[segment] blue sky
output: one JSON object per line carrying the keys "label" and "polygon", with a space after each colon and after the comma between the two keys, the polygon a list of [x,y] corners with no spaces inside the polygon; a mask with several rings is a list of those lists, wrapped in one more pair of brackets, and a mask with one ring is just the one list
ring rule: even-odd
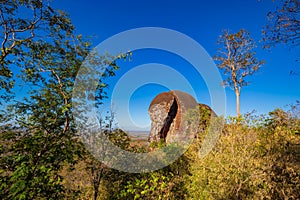
{"label": "blue sky", "polygon": [[[279,1],[265,0],[261,1],[251,0],[242,1],[238,0],[212,0],[208,1],[196,0],[154,0],[110,1],[88,0],[66,0],[53,2],[55,7],[68,12],[79,34],[97,36],[92,40],[96,45],[109,37],[126,30],[143,27],[161,27],[175,30],[187,35],[202,45],[211,56],[215,55],[218,47],[216,42],[223,29],[228,29],[235,32],[242,28],[246,28],[257,42],[257,57],[266,61],[266,63],[259,72],[248,80],[252,82],[249,86],[243,88],[241,96],[241,110],[243,114],[255,110],[259,113],[267,113],[278,107],[283,107],[300,99],[300,76],[290,76],[290,70],[300,70],[300,66],[295,61],[300,49],[290,49],[284,45],[280,45],[270,50],[263,50],[259,41],[262,37],[261,32],[262,28],[267,22],[266,13],[275,9]],[[133,52],[132,62],[120,63],[121,69],[111,81],[110,89],[114,88],[114,84],[129,70],[140,65],[150,63],[160,63],[172,67],[180,72],[190,83],[195,89],[198,102],[210,105],[210,97],[202,77],[194,76],[194,72],[186,61],[169,53],[150,50]],[[132,120],[142,129],[148,129],[149,121],[147,110],[152,99],[159,93],[168,89],[166,87],[155,84],[147,84],[136,90],[130,98],[129,109]],[[226,105],[227,115],[235,115],[235,96],[232,90],[226,88]]]}

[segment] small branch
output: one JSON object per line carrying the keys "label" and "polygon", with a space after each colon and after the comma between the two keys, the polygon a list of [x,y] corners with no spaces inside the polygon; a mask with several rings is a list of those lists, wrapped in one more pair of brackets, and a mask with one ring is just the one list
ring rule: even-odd
{"label": "small branch", "polygon": [[[60,78],[57,74],[53,68],[51,71],[52,73],[56,78],[59,84],[59,86],[60,92],[63,97],[65,106],[67,106],[69,102],[68,99],[67,95],[65,93],[63,90],[63,84]],[[66,119],[65,118],[65,123],[64,127],[63,132],[64,133],[68,130],[70,121],[69,122],[70,118],[69,120],[69,115],[68,111],[65,111],[65,115]]]}

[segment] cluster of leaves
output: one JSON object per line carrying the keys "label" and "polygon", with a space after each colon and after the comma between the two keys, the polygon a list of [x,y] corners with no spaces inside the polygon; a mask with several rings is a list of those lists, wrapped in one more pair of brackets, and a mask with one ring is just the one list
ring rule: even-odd
{"label": "cluster of leaves", "polygon": [[[26,68],[28,67],[23,63],[29,60],[34,60],[37,62],[41,60],[32,56],[31,53],[39,48],[44,48],[43,56],[47,53],[46,42],[52,42],[52,48],[54,45],[54,40],[59,42],[59,39],[63,39],[73,34],[74,29],[67,14],[63,12],[54,11],[46,2],[39,0],[28,0],[16,1],[6,0],[0,2],[0,26],[1,36],[0,69],[0,91],[4,90],[9,93],[15,84],[15,76],[18,71],[16,67],[21,67],[22,70],[26,71],[28,75],[32,75],[40,69],[33,67]],[[56,43],[56,50],[62,55],[63,48]],[[1,97],[4,98],[8,94],[2,93]],[[51,40],[53,36],[55,39]]]}

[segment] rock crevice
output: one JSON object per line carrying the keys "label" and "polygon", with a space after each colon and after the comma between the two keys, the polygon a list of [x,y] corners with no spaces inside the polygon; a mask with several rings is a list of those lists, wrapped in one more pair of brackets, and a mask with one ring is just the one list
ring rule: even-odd
{"label": "rock crevice", "polygon": [[[185,116],[189,111],[191,109],[198,109],[199,105],[194,98],[190,95],[184,92],[178,91],[170,91],[161,93],[154,98],[151,103],[148,110],[151,120],[151,130],[148,138],[149,142],[158,142],[162,140],[166,143],[171,143],[169,142],[180,140],[181,137],[196,137],[193,135],[186,135],[186,133],[191,131],[186,129],[189,128],[185,123],[186,121]],[[200,117],[200,110],[198,110]],[[210,110],[212,109],[207,106]],[[196,130],[192,132],[196,132]]]}

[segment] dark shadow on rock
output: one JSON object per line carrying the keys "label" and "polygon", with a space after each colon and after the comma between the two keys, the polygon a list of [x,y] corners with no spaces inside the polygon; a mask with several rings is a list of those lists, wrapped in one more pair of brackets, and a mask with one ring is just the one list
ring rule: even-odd
{"label": "dark shadow on rock", "polygon": [[173,123],[174,119],[176,116],[178,109],[178,105],[176,99],[174,98],[172,106],[171,106],[167,116],[165,120],[164,121],[163,126],[160,131],[159,133],[160,137],[160,139],[163,139],[166,143],[166,138],[168,133],[170,129],[171,124]]}

